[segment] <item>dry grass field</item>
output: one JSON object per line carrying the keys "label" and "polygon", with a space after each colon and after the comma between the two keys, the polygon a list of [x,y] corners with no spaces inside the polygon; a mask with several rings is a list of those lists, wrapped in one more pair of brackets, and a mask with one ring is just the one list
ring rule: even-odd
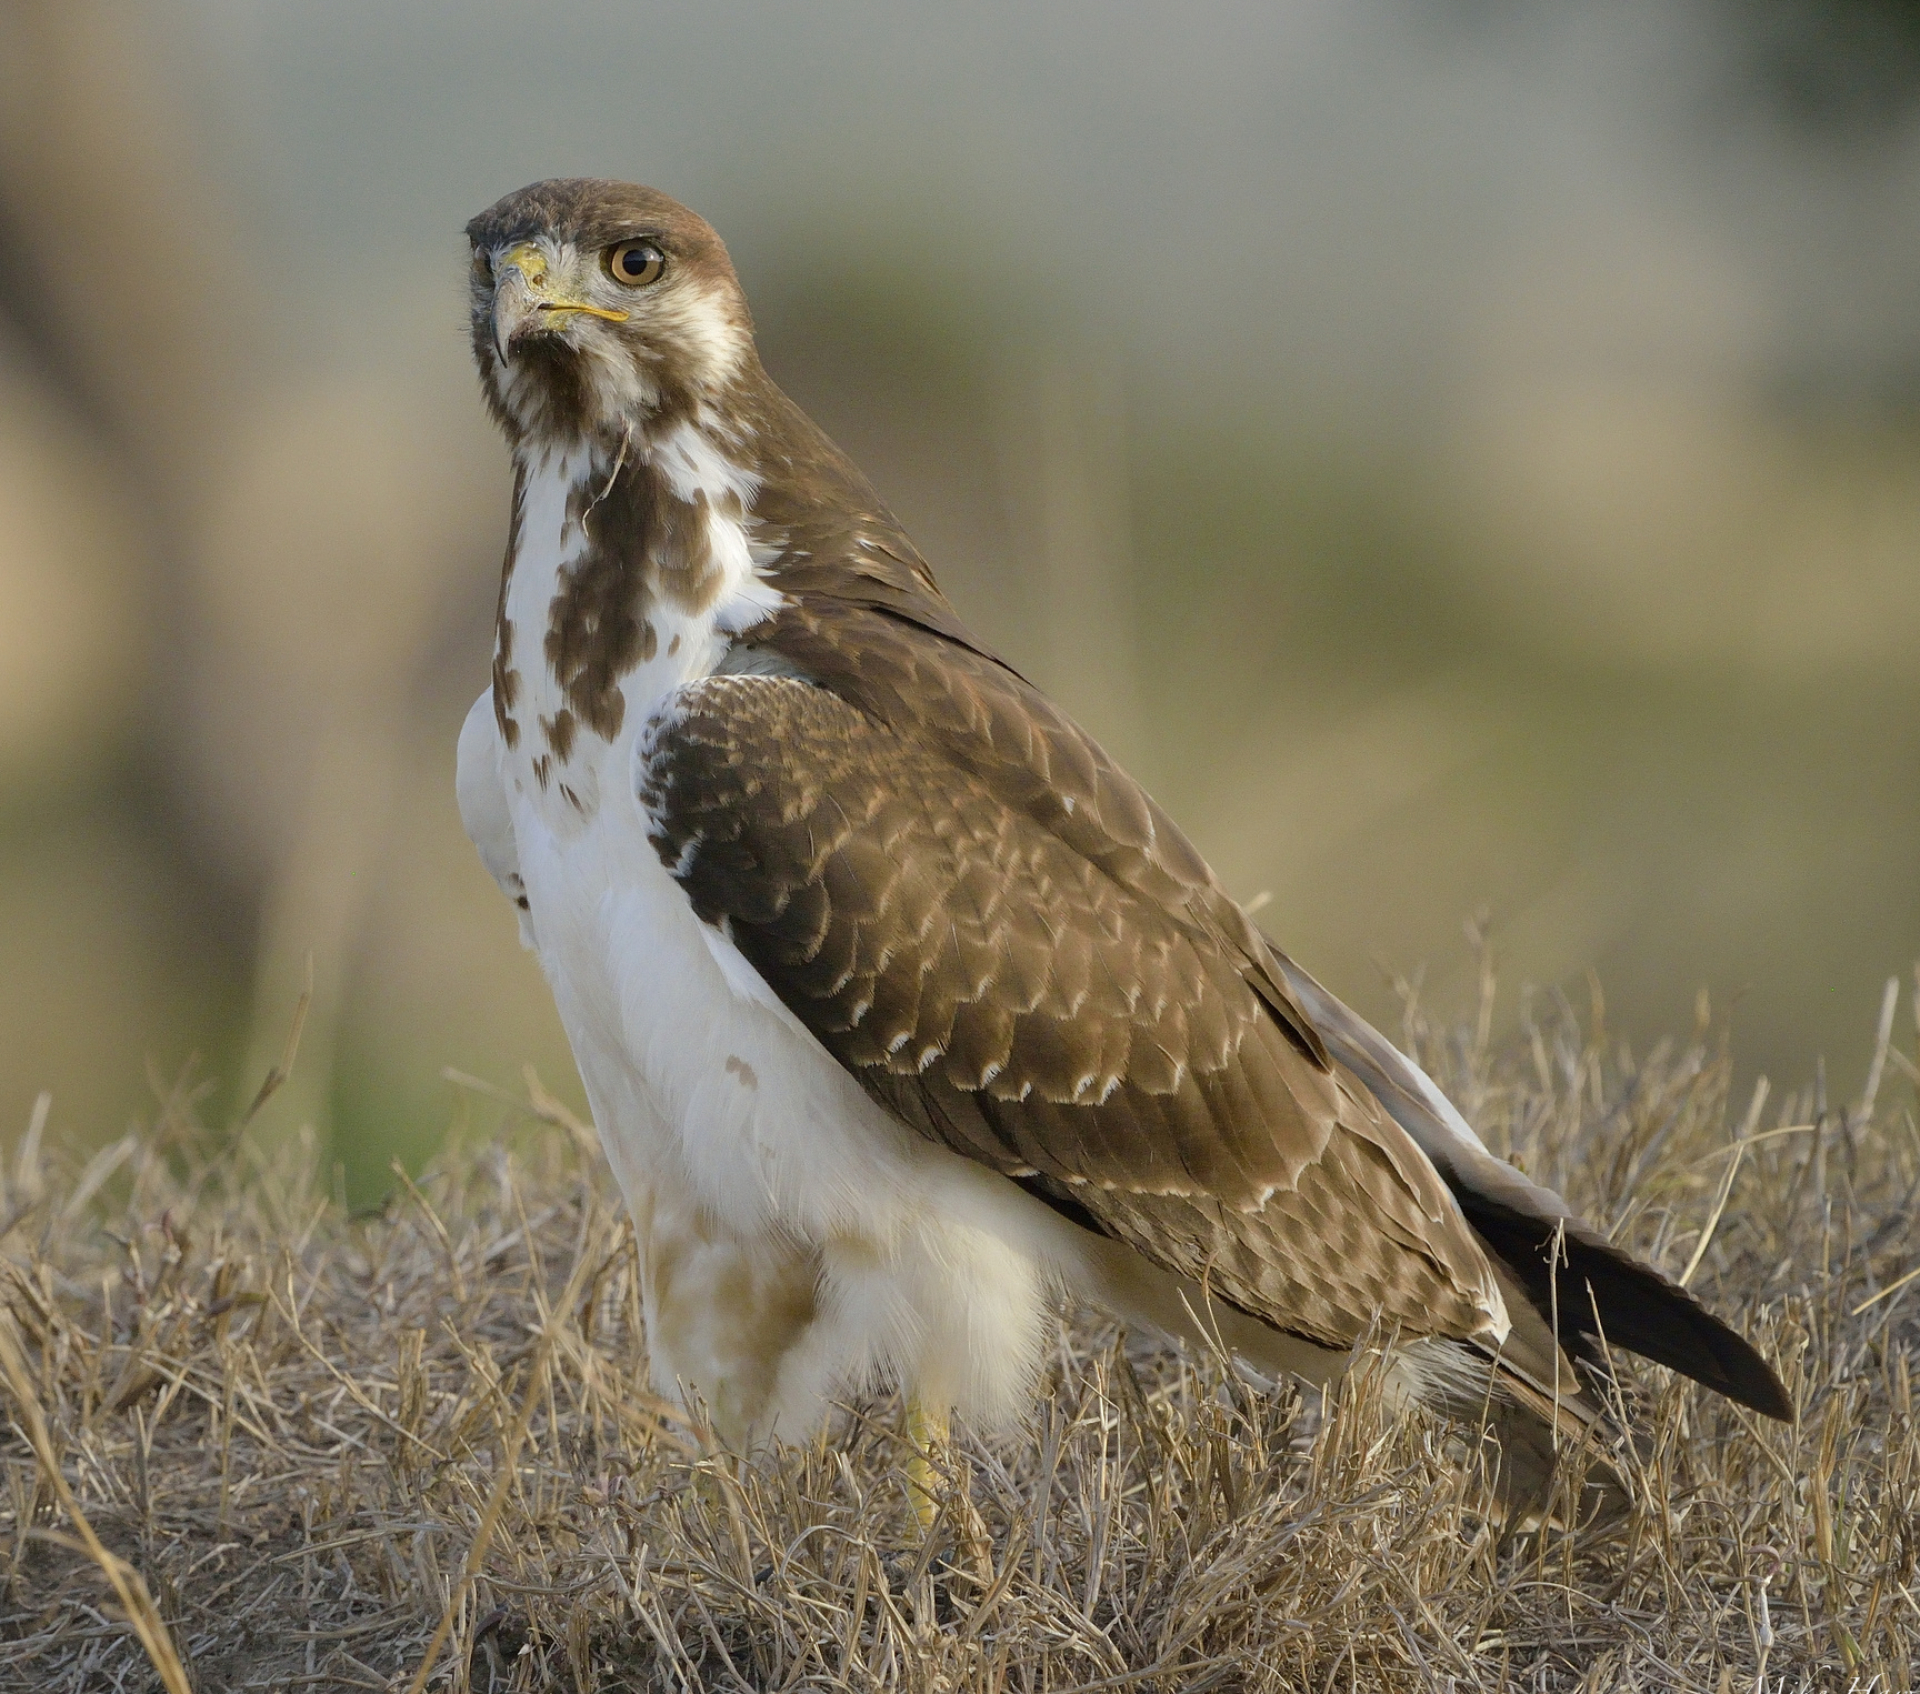
{"label": "dry grass field", "polygon": [[1911,1206],[1920,1184],[1910,1040],[1890,989],[1865,1098],[1730,1096],[1730,1062],[1714,1026],[1639,1054],[1606,1033],[1603,1008],[1536,1002],[1511,1048],[1489,1051],[1488,1020],[1436,1034],[1410,1000],[1407,1036],[1490,1140],[1743,1325],[1779,1364],[1802,1413],[1797,1427],[1767,1426],[1651,1368],[1622,1372],[1642,1436],[1622,1458],[1637,1504],[1613,1530],[1506,1532],[1480,1512],[1476,1460],[1456,1431],[1383,1417],[1364,1365],[1329,1405],[1071,1315],[1031,1428],[1016,1435],[961,1434],[933,1536],[919,1536],[902,1479],[898,1406],[882,1395],[850,1406],[833,1439],[744,1466],[646,1391],[631,1233],[589,1134],[535,1088],[518,1107],[466,1085],[464,1128],[438,1163],[370,1215],[346,1215],[306,1149],[261,1153],[248,1134],[206,1126],[182,1089],[146,1131],[69,1170],[29,1132],[8,1162],[0,1207],[10,1428],[0,1448],[0,1686],[10,1690],[526,1689],[1491,1690],[1608,1689],[1913,1688],[1920,1651],[1920,1456],[1912,1381],[1920,1318]]}

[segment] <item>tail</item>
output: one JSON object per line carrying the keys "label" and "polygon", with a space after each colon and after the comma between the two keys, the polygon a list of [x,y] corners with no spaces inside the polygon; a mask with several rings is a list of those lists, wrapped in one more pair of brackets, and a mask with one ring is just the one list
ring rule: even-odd
{"label": "tail", "polygon": [[[1495,1384],[1512,1377],[1515,1405],[1540,1390],[1541,1340],[1558,1357],[1564,1349],[1588,1376],[1604,1369],[1602,1345],[1638,1352],[1771,1419],[1792,1420],[1795,1410],[1777,1374],[1755,1349],[1676,1283],[1613,1245],[1571,1211],[1563,1199],[1492,1155],[1429,1077],[1373,1028],[1269,943],[1275,962],[1291,992],[1335,1059],[1355,1073],[1433,1163],[1486,1247],[1506,1288],[1517,1335],[1525,1313],[1541,1331],[1528,1342],[1508,1342],[1530,1356],[1495,1366]],[[1547,1359],[1549,1383],[1557,1368]]]}

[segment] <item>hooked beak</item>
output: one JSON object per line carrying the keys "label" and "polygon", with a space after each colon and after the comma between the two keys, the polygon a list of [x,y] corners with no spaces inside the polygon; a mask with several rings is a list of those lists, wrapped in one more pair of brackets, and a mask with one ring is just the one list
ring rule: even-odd
{"label": "hooked beak", "polygon": [[503,364],[510,360],[514,347],[527,336],[560,327],[567,314],[585,314],[615,323],[627,321],[630,314],[560,295],[552,288],[547,259],[534,243],[522,243],[500,257],[495,266],[495,288],[493,304],[493,338],[497,354]]}

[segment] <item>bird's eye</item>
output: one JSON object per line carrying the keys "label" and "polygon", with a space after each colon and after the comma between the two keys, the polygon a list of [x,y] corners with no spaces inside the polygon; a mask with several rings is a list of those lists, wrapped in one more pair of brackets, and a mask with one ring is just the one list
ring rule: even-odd
{"label": "bird's eye", "polygon": [[618,282],[631,287],[645,286],[657,280],[664,271],[665,257],[654,243],[643,241],[630,241],[617,244],[606,251],[605,260],[609,274]]}

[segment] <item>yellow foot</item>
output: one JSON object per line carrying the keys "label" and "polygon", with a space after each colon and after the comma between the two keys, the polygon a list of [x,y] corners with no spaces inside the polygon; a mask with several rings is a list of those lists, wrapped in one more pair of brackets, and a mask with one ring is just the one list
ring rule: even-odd
{"label": "yellow foot", "polygon": [[909,1494],[922,1534],[930,1530],[938,1513],[939,1493],[950,1430],[948,1410],[944,1407],[933,1408],[909,1396],[906,1411],[906,1436],[910,1449],[906,1467]]}

